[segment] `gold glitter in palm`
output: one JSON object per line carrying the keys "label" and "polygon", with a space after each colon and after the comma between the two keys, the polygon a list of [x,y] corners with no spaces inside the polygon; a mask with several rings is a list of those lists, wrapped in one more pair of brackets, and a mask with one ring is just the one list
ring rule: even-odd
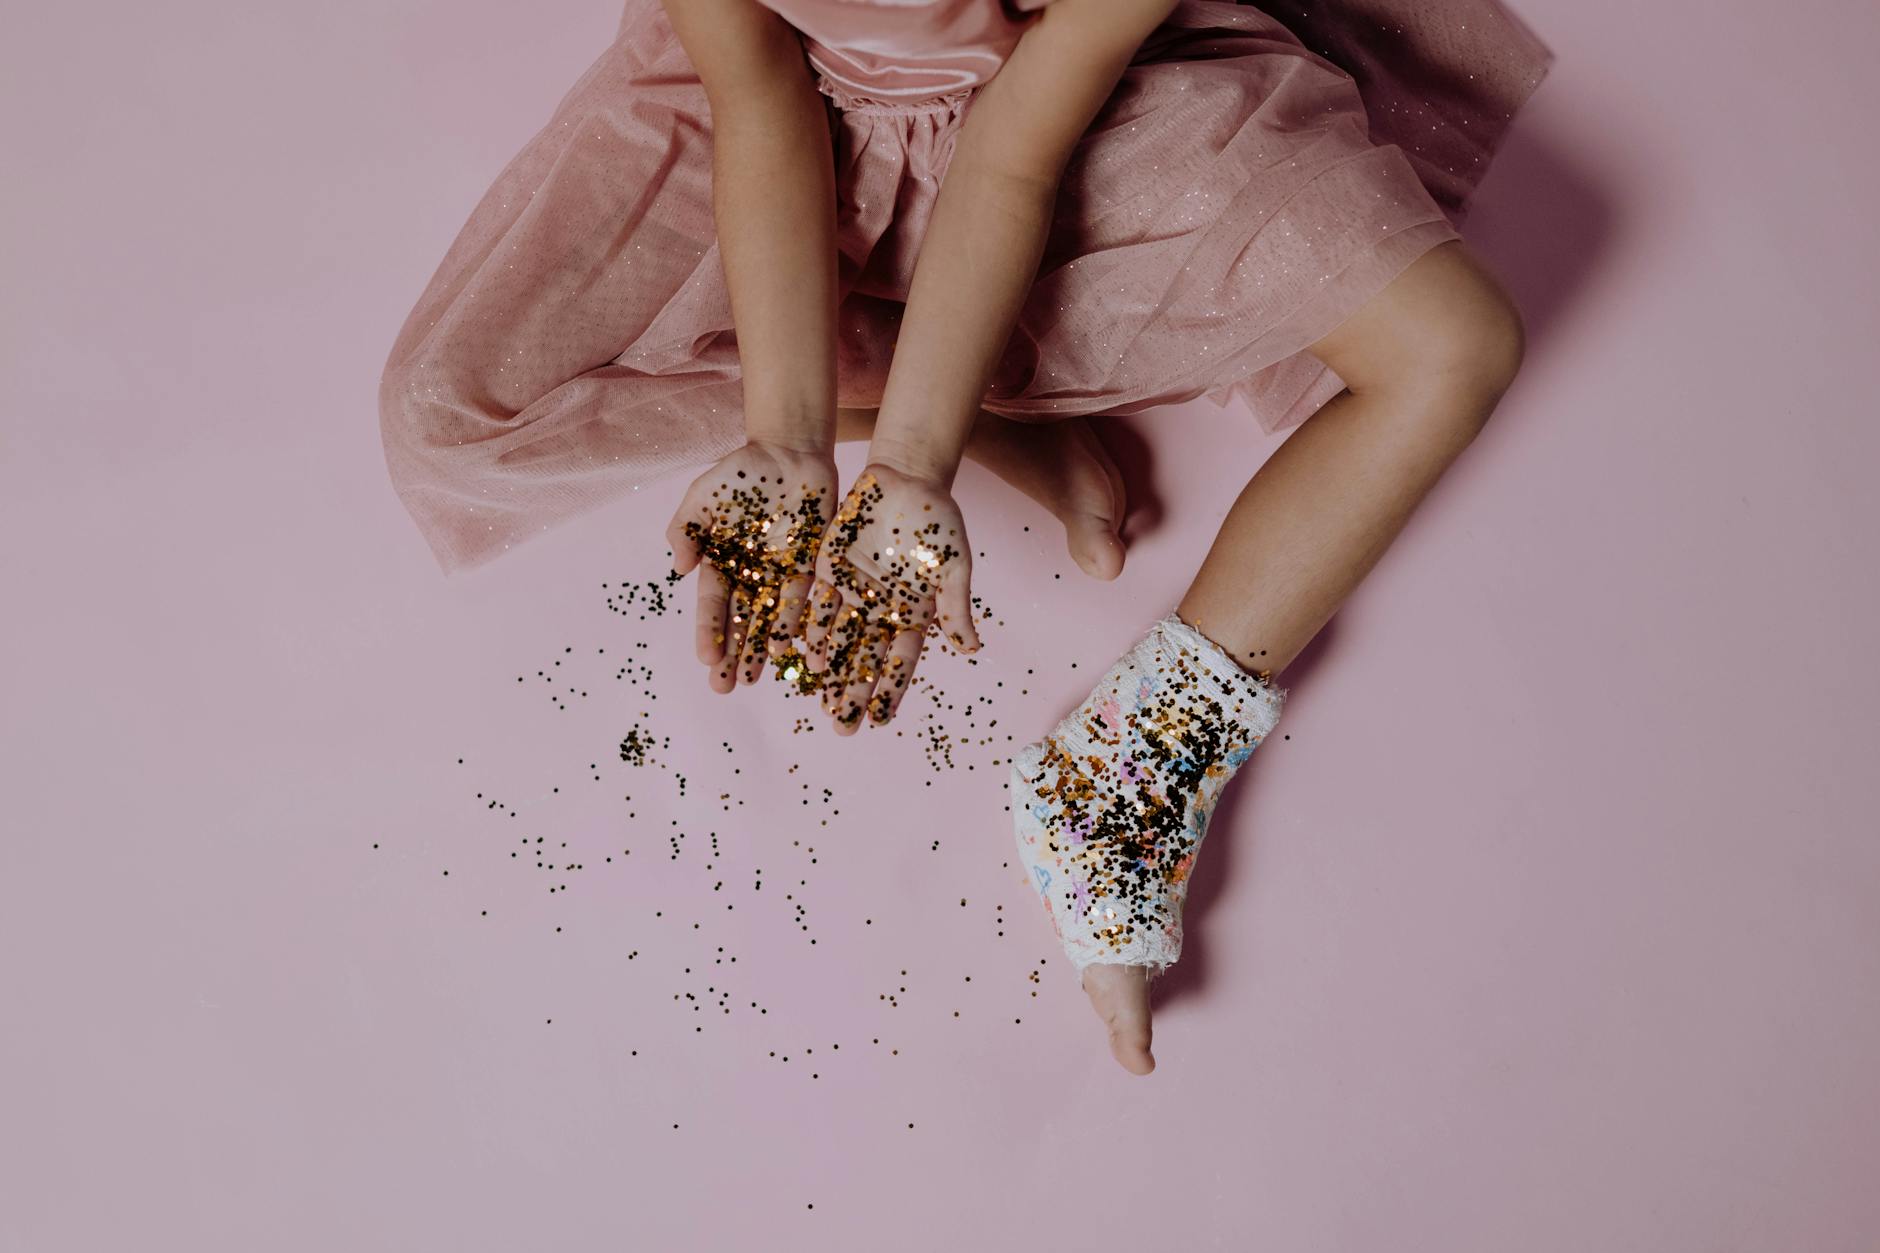
{"label": "gold glitter in palm", "polygon": [[[927,519],[879,516],[884,492],[876,474],[864,471],[846,495],[824,538],[828,556],[819,597],[810,610],[819,631],[828,632],[823,647],[825,686],[839,689],[858,685],[873,692],[867,707],[877,722],[886,721],[898,693],[908,684],[917,654],[895,646],[911,632],[919,638],[934,624],[939,586],[948,566],[963,554],[954,544],[958,528],[943,515]],[[845,708],[832,711],[840,721],[851,725],[863,717],[863,704],[853,701]],[[922,502],[922,514],[934,514],[933,503]]]}
{"label": "gold glitter in palm", "polygon": [[[828,533],[833,584],[880,608],[876,615],[893,624],[925,626],[929,620],[941,569],[960,553],[950,542],[951,535],[940,521],[887,527],[887,540],[864,554],[867,572],[855,563],[855,549],[865,530],[879,521],[875,514],[884,494],[874,474],[864,472],[847,495]],[[923,511],[932,512],[932,504],[924,504]]]}
{"label": "gold glitter in palm", "polygon": [[[823,489],[804,486],[787,492],[780,481],[772,487],[767,476],[759,476],[756,485],[730,485],[712,492],[709,522],[687,521],[683,532],[697,547],[701,561],[716,569],[727,582],[730,611],[730,638],[725,641],[728,664],[736,664],[747,640],[790,638],[789,623],[780,628],[777,619],[787,582],[813,578],[819,545],[824,534]],[[738,479],[747,478],[746,471],[737,471]]]}

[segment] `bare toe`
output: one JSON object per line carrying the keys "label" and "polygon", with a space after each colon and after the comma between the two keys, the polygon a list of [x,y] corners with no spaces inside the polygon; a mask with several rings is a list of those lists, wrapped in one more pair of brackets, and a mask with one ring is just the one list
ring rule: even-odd
{"label": "bare toe", "polygon": [[1074,559],[1087,574],[1102,580],[1113,580],[1121,573],[1126,552],[1120,533],[1126,506],[1125,484],[1115,461],[1088,421],[1078,417],[1062,424],[1071,445],[1082,455],[1071,463],[1060,517],[1066,528],[1068,545]]}
{"label": "bare toe", "polygon": [[1095,964],[1085,968],[1082,982],[1097,1014],[1106,1023],[1112,1052],[1119,1064],[1132,1073],[1144,1076],[1154,1070],[1155,1062],[1151,1050],[1152,1031],[1147,967]]}
{"label": "bare toe", "polygon": [[1064,519],[1068,547],[1079,568],[1092,577],[1105,581],[1114,580],[1121,572],[1124,562],[1125,547],[1109,521],[1090,514],[1068,515]]}

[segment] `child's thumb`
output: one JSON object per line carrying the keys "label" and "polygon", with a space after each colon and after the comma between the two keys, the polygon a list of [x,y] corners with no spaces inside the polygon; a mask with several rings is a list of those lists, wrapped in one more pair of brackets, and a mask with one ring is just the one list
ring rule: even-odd
{"label": "child's thumb", "polygon": [[963,652],[976,652],[982,645],[975,626],[970,589],[970,567],[963,563],[941,586],[937,600],[941,625],[951,641]]}

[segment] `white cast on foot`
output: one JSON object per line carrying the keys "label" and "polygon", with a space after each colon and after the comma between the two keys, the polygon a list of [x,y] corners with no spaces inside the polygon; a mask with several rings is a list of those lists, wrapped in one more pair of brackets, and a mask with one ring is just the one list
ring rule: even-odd
{"label": "white cast on foot", "polygon": [[1189,881],[1219,791],[1274,728],[1287,692],[1246,672],[1217,645],[1171,613],[1111,667],[1086,700],[1041,742],[1024,747],[1014,759],[1010,788],[1019,855],[1066,952],[1079,971],[1094,963],[1142,965],[1159,974],[1181,956],[1183,912]]}

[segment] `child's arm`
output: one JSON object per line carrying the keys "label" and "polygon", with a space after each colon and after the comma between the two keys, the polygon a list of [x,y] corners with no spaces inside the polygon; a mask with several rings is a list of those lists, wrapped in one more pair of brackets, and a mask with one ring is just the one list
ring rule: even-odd
{"label": "child's arm", "polygon": [[835,395],[834,345],[837,285],[833,156],[827,112],[795,30],[755,0],[666,0],[667,15],[707,93],[712,123],[714,220],[737,336],[749,436],[805,450],[827,450],[833,446]]}
{"label": "child's arm", "polygon": [[1059,181],[1068,158],[1144,40],[1175,6],[1175,0],[1054,0],[1020,40],[997,75],[980,89],[964,122],[920,252],[873,439],[871,459],[921,478],[949,484],[993,371],[1036,276],[1051,221]]}
{"label": "child's arm", "polygon": [[890,720],[909,687],[930,625],[936,623],[965,652],[979,648],[970,593],[972,550],[950,486],[991,376],[1037,275],[1063,168],[1141,44],[1174,7],[1176,0],[1053,0],[970,105],[922,244],[865,470],[846,497],[819,555],[803,636],[811,669],[824,670],[825,707],[836,717],[838,733],[852,733],[865,714],[878,723]]}
{"label": "child's arm", "polygon": [[699,568],[696,650],[717,692],[757,681],[768,649],[780,649],[798,634],[818,543],[834,504],[836,257],[833,152],[826,108],[795,30],[755,0],[666,0],[666,13],[707,94],[712,126],[713,216],[738,342],[747,443],[699,476],[689,487],[667,530],[678,575]]}

